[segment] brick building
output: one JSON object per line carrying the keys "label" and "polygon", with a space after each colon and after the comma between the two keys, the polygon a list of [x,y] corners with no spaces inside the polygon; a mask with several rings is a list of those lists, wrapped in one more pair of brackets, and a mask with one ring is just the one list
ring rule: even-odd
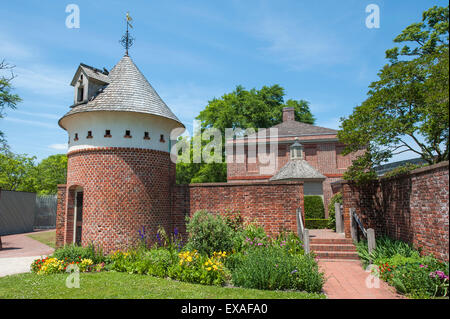
{"label": "brick building", "polygon": [[154,236],[159,225],[169,230],[171,226],[170,214],[171,208],[170,191],[175,179],[175,165],[170,159],[170,134],[174,128],[184,129],[184,126],[166,105],[136,66],[128,55],[125,55],[110,72],[80,64],[71,83],[75,90],[74,103],[69,111],[59,121],[59,125],[68,132],[69,139],[67,184],[59,186],[57,221],[57,246],[67,243],[100,243],[106,252],[135,243],[138,239],[137,230],[151,231]]}
{"label": "brick building", "polygon": [[[295,121],[294,108],[288,107],[283,109],[283,122],[271,128],[258,132],[259,136],[257,142],[251,140],[255,135],[241,139],[237,138],[228,142],[233,144],[235,150],[238,144],[244,144],[243,148],[244,152],[240,159],[236,151],[228,156],[227,177],[228,183],[239,182],[247,182],[277,180],[300,180],[304,182],[304,195],[318,195],[323,197],[326,206],[332,195],[331,183],[341,179],[343,174],[357,154],[353,153],[345,156],[341,155],[345,146],[338,141],[336,130],[308,124]],[[296,140],[302,146],[301,155],[305,162],[302,166],[308,166],[308,175],[285,174],[292,169],[291,153],[290,149]],[[275,159],[274,167],[267,169],[267,162],[261,163],[259,156],[255,156],[258,152],[249,152],[251,143],[258,144],[258,149],[262,145],[267,149],[267,153],[273,152]],[[270,148],[269,143],[275,144],[276,148]]]}
{"label": "brick building", "polygon": [[282,123],[274,127],[278,135],[274,141],[270,136],[262,143],[275,143],[274,153],[269,153],[275,160],[275,166],[268,171],[255,155],[255,162],[249,159],[251,138],[230,140],[232,146],[244,145],[243,162],[233,161],[232,154],[227,152],[228,168],[228,183],[175,185],[175,165],[171,160],[170,153],[174,128],[181,134],[185,127],[167,106],[127,54],[109,72],[80,63],[71,83],[74,88],[74,102],[69,111],[59,121],[59,125],[68,132],[68,161],[67,184],[58,186],[58,203],[56,227],[57,246],[72,243],[86,245],[90,243],[99,244],[107,252],[136,244],[141,234],[149,244],[155,241],[158,227],[163,227],[170,232],[175,228],[184,233],[186,217],[201,209],[220,214],[232,211],[240,212],[245,220],[258,222],[272,235],[282,230],[297,231],[301,211],[304,215],[304,194],[322,195],[327,204],[331,194],[330,182],[340,178],[351,161],[351,156],[341,156],[342,146],[337,140],[336,131],[294,121],[294,108],[285,108]]}

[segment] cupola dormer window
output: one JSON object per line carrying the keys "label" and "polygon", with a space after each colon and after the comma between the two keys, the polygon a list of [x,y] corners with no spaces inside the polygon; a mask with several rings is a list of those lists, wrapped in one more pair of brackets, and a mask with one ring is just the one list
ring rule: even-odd
{"label": "cupola dormer window", "polygon": [[294,144],[291,145],[290,150],[290,155],[291,159],[304,159],[303,154],[303,146],[296,140]]}
{"label": "cupola dormer window", "polygon": [[161,143],[165,143],[164,135],[162,133],[160,136],[160,141]]}
{"label": "cupola dormer window", "polygon": [[142,137],[146,140],[150,140],[149,132],[144,132],[144,137]]}
{"label": "cupola dormer window", "polygon": [[110,130],[105,130],[105,135],[104,136],[105,138],[109,138],[112,137],[111,132]]}
{"label": "cupola dormer window", "polygon": [[88,131],[87,137],[85,138],[91,139],[89,138],[93,138],[92,131]]}
{"label": "cupola dormer window", "polygon": [[79,137],[78,139],[78,133],[75,133],[74,140],[74,141],[78,141]]}
{"label": "cupola dormer window", "polygon": [[77,97],[77,102],[82,102],[84,98],[84,88],[85,87],[81,86],[78,88]]}
{"label": "cupola dormer window", "polygon": [[130,130],[126,130],[125,133],[124,138],[132,138],[131,133],[131,131]]}

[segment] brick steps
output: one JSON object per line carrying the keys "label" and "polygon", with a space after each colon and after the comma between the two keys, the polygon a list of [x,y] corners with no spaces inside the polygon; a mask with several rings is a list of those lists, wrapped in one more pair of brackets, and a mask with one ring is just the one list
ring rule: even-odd
{"label": "brick steps", "polygon": [[359,260],[358,255],[356,252],[352,252],[332,251],[315,251],[316,254],[319,259],[342,259],[355,260]]}
{"label": "brick steps", "polygon": [[317,252],[322,251],[339,251],[356,252],[356,247],[352,244],[340,244],[336,245],[332,244],[311,244],[310,246],[312,250]]}
{"label": "brick steps", "polygon": [[328,238],[311,238],[310,242],[311,246],[311,250],[315,252],[318,258],[322,260],[359,260],[356,248],[351,239],[343,238],[330,239]]}
{"label": "brick steps", "polygon": [[311,238],[310,240],[310,244],[333,244],[331,245],[340,244],[349,244],[353,245],[353,241],[351,239],[347,238],[327,239],[329,238]]}

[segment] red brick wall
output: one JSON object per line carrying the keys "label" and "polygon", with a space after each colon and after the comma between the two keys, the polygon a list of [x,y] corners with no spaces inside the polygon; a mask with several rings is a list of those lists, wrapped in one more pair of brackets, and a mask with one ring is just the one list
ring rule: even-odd
{"label": "red brick wall", "polygon": [[206,210],[213,213],[240,212],[245,221],[254,221],[264,227],[268,234],[275,234],[282,230],[289,230],[297,233],[296,210],[300,206],[303,212],[303,182],[253,182],[251,183],[212,183],[202,184],[180,185],[176,186],[174,192],[175,196],[173,216],[175,225],[182,227],[185,216],[188,215],[192,216],[197,210]]}
{"label": "red brick wall", "polygon": [[374,228],[376,234],[385,234],[392,238],[412,243],[415,247],[422,248],[424,254],[431,254],[443,261],[449,261],[449,169],[448,162],[443,162],[435,165],[414,170],[410,174],[391,178],[383,178],[369,185],[361,186],[346,182],[342,183],[345,232],[347,237],[350,237],[350,224],[349,209],[354,207],[365,228]]}
{"label": "red brick wall", "polygon": [[57,203],[56,226],[56,247],[60,247],[64,245],[65,227],[65,215],[66,193],[66,184],[61,184],[63,185],[58,185],[57,192]]}
{"label": "red brick wall", "polygon": [[[60,224],[64,224],[64,242],[69,243],[73,241],[73,216],[75,187],[83,187],[83,213],[82,244],[87,245],[88,243],[101,244],[105,252],[136,244],[139,238],[138,231],[144,226],[148,243],[154,243],[158,226],[163,226],[168,230],[172,229],[171,220],[171,185],[174,181],[174,165],[170,160],[169,153],[152,150],[125,148],[100,148],[96,149],[76,151],[68,154],[68,170],[64,219],[60,216],[58,220]],[[59,231],[59,240],[61,240],[61,231]],[[61,211],[62,204],[58,203]]]}

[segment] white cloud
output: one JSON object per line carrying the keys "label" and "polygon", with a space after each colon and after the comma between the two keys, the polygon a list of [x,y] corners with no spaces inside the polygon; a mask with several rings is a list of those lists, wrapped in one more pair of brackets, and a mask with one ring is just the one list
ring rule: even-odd
{"label": "white cloud", "polygon": [[33,120],[28,120],[20,119],[7,116],[9,117],[4,118],[3,120],[7,121],[12,122],[23,124],[48,128],[56,128],[58,127],[56,123],[57,122],[49,122],[45,122]]}
{"label": "white cloud", "polygon": [[66,150],[68,149],[68,145],[66,144],[52,144],[48,146],[48,148],[56,150]]}
{"label": "white cloud", "polygon": [[69,84],[70,79],[71,81],[72,72],[69,72],[46,65],[31,65],[27,68],[21,67],[14,68],[14,72],[17,76],[14,80],[14,84],[15,88],[24,90],[43,96],[50,96],[54,97],[57,96],[66,98],[72,94],[72,89]]}
{"label": "white cloud", "polygon": [[14,110],[14,114],[15,113],[32,116],[33,117],[40,117],[49,119],[53,119],[56,120],[60,118],[61,117],[55,114],[45,113],[40,113],[30,112],[18,110]]}

